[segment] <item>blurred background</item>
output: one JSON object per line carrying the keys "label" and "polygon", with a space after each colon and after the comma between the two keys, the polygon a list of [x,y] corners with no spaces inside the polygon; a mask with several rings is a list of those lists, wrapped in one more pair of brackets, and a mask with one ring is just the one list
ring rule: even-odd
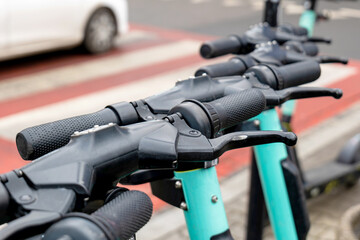
{"label": "blurred background", "polygon": [[[161,0],[157,1],[135,0],[129,2],[130,8],[130,20],[132,23],[147,24],[172,29],[179,29],[195,33],[213,36],[226,36],[232,33],[242,33],[247,30],[249,26],[261,21],[263,16],[264,0]],[[340,0],[320,1],[316,2],[318,11],[331,19],[331,21],[319,21],[315,29],[315,35],[330,37],[334,42],[328,46],[321,46],[320,48],[323,53],[331,54],[359,59],[360,53],[360,49],[357,45],[360,38],[360,32],[357,27],[360,22],[360,2],[356,0],[345,1]],[[297,25],[300,15],[304,9],[303,5],[304,1],[289,1],[285,0],[281,1],[282,7],[282,16],[280,19],[282,23],[289,23]]]}
{"label": "blurred background", "polygon": [[[178,79],[185,79],[193,74],[201,66],[226,60],[231,57],[227,56],[211,60],[203,60],[199,54],[199,47],[203,41],[235,33],[241,35],[249,26],[262,21],[264,0],[105,0],[101,1],[69,0],[60,1],[26,0],[0,1],[0,174],[26,164],[18,155],[15,144],[16,133],[27,127],[64,118],[96,111],[116,102],[137,100],[171,88]],[[300,114],[296,114],[294,121],[295,133],[308,135],[315,127],[339,116],[360,103],[360,96],[360,47],[360,1],[318,1],[317,9],[329,20],[320,20],[315,27],[314,36],[323,36],[333,39],[332,45],[320,45],[321,54],[351,58],[349,66],[333,64],[324,67],[319,85],[344,88],[344,97],[341,101],[329,100],[302,101],[298,106]],[[225,155],[218,169],[219,177],[225,178],[244,168],[249,162],[249,150],[242,151]],[[299,17],[303,10],[303,1],[282,1],[282,13],[281,22],[297,25]],[[348,135],[360,131],[357,125],[341,136],[330,151],[325,151],[322,155],[335,154]],[[322,139],[302,145],[307,147],[326,140]],[[159,200],[155,200],[156,209],[164,205]],[[148,187],[139,187],[148,191]]]}

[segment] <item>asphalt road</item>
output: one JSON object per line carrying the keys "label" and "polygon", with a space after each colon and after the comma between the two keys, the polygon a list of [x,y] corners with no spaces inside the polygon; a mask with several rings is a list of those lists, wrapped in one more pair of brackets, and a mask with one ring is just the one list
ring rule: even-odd
{"label": "asphalt road", "polygon": [[[130,22],[155,26],[171,29],[177,29],[202,34],[218,36],[225,36],[232,33],[240,34],[245,31],[249,25],[262,21],[263,0],[129,0],[130,14]],[[333,44],[329,46],[321,46],[321,52],[323,53],[352,58],[360,59],[360,31],[359,27],[360,23],[360,1],[355,0],[353,1],[319,1],[318,6],[319,11],[327,11],[331,20],[319,22],[316,26],[315,31],[315,35],[328,37],[333,39]],[[283,10],[282,13],[282,22],[297,24],[300,14],[303,10],[302,1],[282,1]]]}

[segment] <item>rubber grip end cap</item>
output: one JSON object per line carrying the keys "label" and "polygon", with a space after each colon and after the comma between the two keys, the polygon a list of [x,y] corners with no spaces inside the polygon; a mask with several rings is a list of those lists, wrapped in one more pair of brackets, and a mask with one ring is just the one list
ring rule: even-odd
{"label": "rubber grip end cap", "polygon": [[297,137],[295,133],[291,132],[285,132],[284,135],[285,133],[284,143],[289,146],[292,146],[296,144],[297,142]]}
{"label": "rubber grip end cap", "polygon": [[33,156],[34,150],[32,146],[27,140],[30,137],[23,135],[26,134],[26,133],[21,132],[16,135],[16,145],[19,153],[21,157],[25,160],[31,160]]}
{"label": "rubber grip end cap", "polygon": [[334,89],[333,93],[333,97],[337,99],[340,99],[343,95],[343,91],[342,90],[337,88],[338,89]]}
{"label": "rubber grip end cap", "polygon": [[316,56],[318,54],[319,50],[319,49],[315,43],[311,42],[305,42],[304,44],[303,42],[303,47],[306,55],[311,56]]}
{"label": "rubber grip end cap", "polygon": [[325,38],[324,41],[325,43],[330,44],[332,43],[332,39],[328,38]]}
{"label": "rubber grip end cap", "polygon": [[345,65],[348,64],[349,61],[348,58],[340,58],[341,63]]}
{"label": "rubber grip end cap", "polygon": [[207,58],[207,59],[211,58],[212,54],[211,47],[207,44],[209,43],[205,43],[201,46],[200,50],[200,54],[203,58]]}

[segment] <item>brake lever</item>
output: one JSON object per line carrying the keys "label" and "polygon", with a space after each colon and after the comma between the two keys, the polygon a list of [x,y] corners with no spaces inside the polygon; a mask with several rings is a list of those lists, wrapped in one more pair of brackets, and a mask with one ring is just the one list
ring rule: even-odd
{"label": "brake lever", "polygon": [[[207,139],[203,136],[199,135],[198,136],[194,135],[193,136],[180,134],[179,143],[177,147],[179,161],[190,160],[188,156],[192,156],[193,161],[196,153],[196,160],[212,160],[222,155],[226,151],[234,149],[275,142],[281,142],[291,146],[296,144],[297,138],[295,134],[291,132],[271,131],[241,131],[237,132],[233,132],[214,139]],[[121,184],[142,184],[151,181],[167,178],[173,178],[173,170],[141,170],[120,180]],[[182,142],[192,142],[187,146],[182,145]],[[196,145],[199,148],[193,152],[190,151],[194,149]],[[191,130],[195,135],[195,130]],[[199,154],[200,148],[202,153]],[[198,167],[198,165],[191,165],[194,166]],[[190,146],[192,146],[190,150]],[[194,164],[194,162],[190,163]]]}
{"label": "brake lever", "polygon": [[344,65],[348,63],[348,59],[346,58],[330,56],[308,56],[304,54],[299,53],[294,51],[287,51],[286,54],[285,62],[288,63],[292,63],[309,60],[314,60],[318,62],[319,63],[339,63],[344,64]]}
{"label": "brake lever", "polygon": [[291,132],[273,131],[241,131],[237,132],[229,133],[214,139],[209,139],[199,133],[199,136],[193,135],[194,136],[180,134],[177,145],[178,161],[193,161],[195,158],[199,161],[209,161],[219,157],[225,152],[234,149],[247,147],[257,145],[277,142],[281,142],[291,146],[296,144],[297,138],[295,134]]}
{"label": "brake lever", "polygon": [[267,104],[268,107],[272,107],[277,106],[289,100],[294,99],[299,99],[319,97],[330,96],[336,99],[337,99],[341,98],[343,93],[341,89],[336,88],[332,89],[332,88],[309,87],[308,87],[290,87],[292,88],[288,88],[281,90],[276,91],[271,89],[264,90],[263,92],[266,98]]}
{"label": "brake lever", "polygon": [[328,44],[331,44],[332,40],[328,38],[318,37],[309,37],[307,40],[311,42],[320,42]]}
{"label": "brake lever", "polygon": [[258,145],[279,142],[285,143],[287,145],[292,146],[296,144],[297,140],[297,136],[292,132],[270,131],[246,131],[242,132],[236,132],[230,133],[214,139],[208,140],[213,147],[214,151],[214,159],[220,156],[226,151],[238,148],[248,147]]}
{"label": "brake lever", "polygon": [[340,57],[324,56],[318,56],[317,59],[318,62],[321,63],[340,63],[345,65],[348,64],[348,60],[349,59]]}

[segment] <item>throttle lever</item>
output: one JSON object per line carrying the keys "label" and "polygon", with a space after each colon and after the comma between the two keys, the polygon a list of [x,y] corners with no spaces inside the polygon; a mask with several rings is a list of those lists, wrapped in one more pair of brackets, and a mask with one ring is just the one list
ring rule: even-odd
{"label": "throttle lever", "polygon": [[275,94],[271,94],[268,89],[265,95],[267,101],[267,105],[268,107],[272,106],[276,106],[281,104],[289,100],[294,99],[312,98],[316,97],[331,96],[337,99],[341,98],[343,94],[342,90],[337,88],[332,89],[332,88],[309,87],[293,87],[285,89],[282,90],[274,91]]}
{"label": "throttle lever", "polygon": [[287,145],[291,146],[296,144],[297,140],[297,136],[293,132],[271,131],[245,131],[243,132],[235,132],[224,135],[214,139],[209,139],[210,144],[213,146],[214,152],[214,157],[216,158],[220,156],[225,152],[232,149],[247,147],[256,145],[272,143],[277,142],[281,142]]}

